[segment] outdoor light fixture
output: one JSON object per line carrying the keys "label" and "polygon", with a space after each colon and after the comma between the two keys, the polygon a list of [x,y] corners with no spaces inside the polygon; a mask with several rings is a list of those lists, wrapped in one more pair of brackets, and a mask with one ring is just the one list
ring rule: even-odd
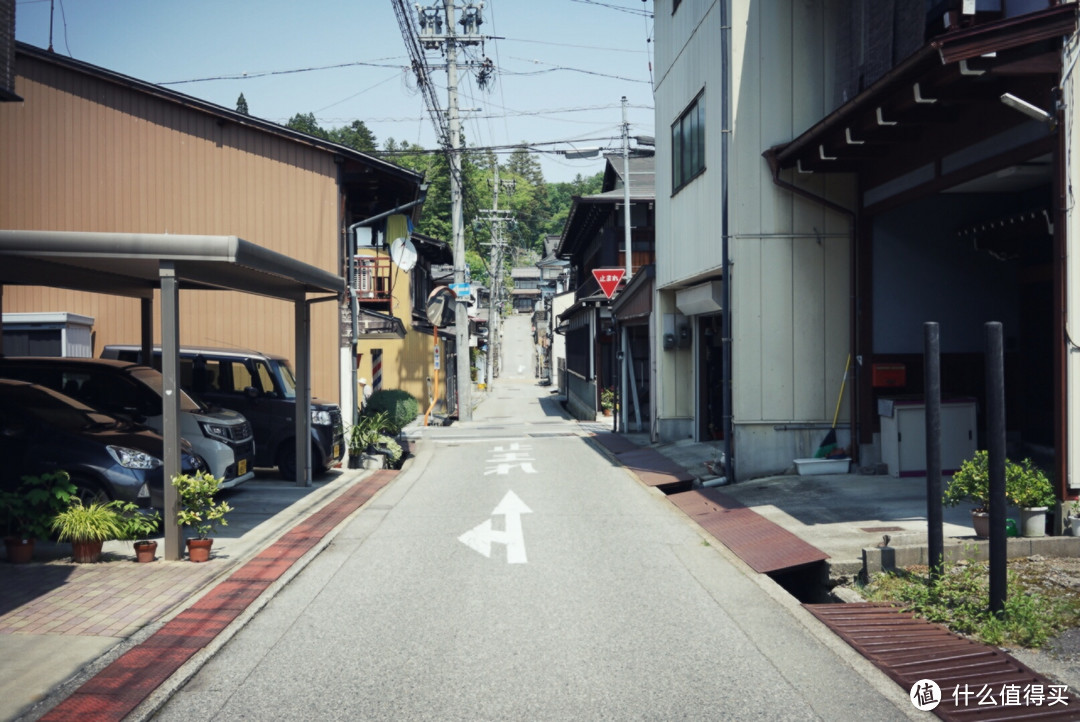
{"label": "outdoor light fixture", "polygon": [[1039,107],[1021,99],[1010,93],[1005,93],[1000,96],[1000,101],[1009,107],[1022,113],[1035,120],[1046,123],[1053,129],[1056,128],[1057,122],[1055,116]]}
{"label": "outdoor light fixture", "polygon": [[602,149],[598,147],[591,148],[587,148],[567,150],[557,151],[569,159],[580,159],[593,158],[598,156]]}

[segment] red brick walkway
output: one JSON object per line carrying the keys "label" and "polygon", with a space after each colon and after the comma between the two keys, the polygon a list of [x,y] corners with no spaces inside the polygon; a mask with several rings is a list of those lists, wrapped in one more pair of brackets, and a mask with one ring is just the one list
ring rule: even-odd
{"label": "red brick walkway", "polygon": [[81,722],[123,719],[186,662],[209,643],[235,619],[278,578],[327,534],[396,476],[396,471],[378,471],[360,482],[296,526],[216,586],[197,602],[170,621],[145,641],[124,654],[86,683],[42,718],[46,720],[77,720]]}

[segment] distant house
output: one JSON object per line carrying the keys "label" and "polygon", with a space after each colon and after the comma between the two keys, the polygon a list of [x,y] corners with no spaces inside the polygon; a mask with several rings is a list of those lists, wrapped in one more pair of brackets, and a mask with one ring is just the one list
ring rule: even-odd
{"label": "distant house", "polygon": [[511,296],[513,308],[516,313],[532,313],[541,296],[541,270],[534,266],[529,267],[517,267],[511,269],[511,277],[513,285]]}
{"label": "distant house", "polygon": [[[621,387],[627,372],[617,362],[617,353],[623,341],[611,309],[611,302],[603,292],[593,274],[596,269],[625,269],[627,237],[624,220],[624,185],[622,156],[608,156],[601,194],[575,197],[555,254],[569,262],[573,303],[558,316],[555,330],[565,336],[566,362],[559,388],[565,387],[568,410],[578,418],[593,418],[600,409],[599,396],[600,389]],[[654,262],[655,215],[654,159],[651,153],[640,153],[629,159],[630,213],[631,226],[629,235],[632,275]]]}
{"label": "distant house", "polygon": [[[421,176],[378,158],[186,95],[25,44],[15,44],[15,86],[23,102],[0,103],[0,223],[4,229],[235,236],[345,279],[347,274],[349,226],[403,207],[412,215],[419,213]],[[293,323],[294,304],[277,299],[229,291],[188,294],[180,287],[180,339],[182,344],[243,347],[294,357]],[[72,313],[94,318],[94,355],[107,343],[139,343],[143,326],[140,299],[35,286],[6,285],[3,290],[4,312]],[[355,368],[349,302],[342,297],[338,302],[310,303],[311,379],[314,396],[353,407]]]}

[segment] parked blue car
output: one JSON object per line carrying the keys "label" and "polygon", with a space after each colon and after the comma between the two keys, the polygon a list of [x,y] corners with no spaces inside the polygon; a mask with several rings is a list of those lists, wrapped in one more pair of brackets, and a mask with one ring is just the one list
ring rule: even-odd
{"label": "parked blue car", "polygon": [[[38,475],[62,470],[68,472],[84,500],[120,500],[161,509],[164,505],[164,439],[153,430],[120,417],[98,411],[56,391],[26,382],[0,378],[0,459],[0,488],[16,490],[23,475]],[[186,442],[182,444],[181,471],[191,473],[206,467],[203,460],[194,455]]]}

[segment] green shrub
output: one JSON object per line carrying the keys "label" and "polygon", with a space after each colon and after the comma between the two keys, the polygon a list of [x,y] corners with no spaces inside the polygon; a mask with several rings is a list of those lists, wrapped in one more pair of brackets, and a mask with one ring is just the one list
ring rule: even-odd
{"label": "green shrub", "polygon": [[419,413],[419,405],[416,399],[406,392],[398,389],[377,390],[368,400],[364,410],[364,415],[370,415],[385,412],[387,416],[387,426],[386,431],[393,435],[398,434],[402,428],[415,419]]}

